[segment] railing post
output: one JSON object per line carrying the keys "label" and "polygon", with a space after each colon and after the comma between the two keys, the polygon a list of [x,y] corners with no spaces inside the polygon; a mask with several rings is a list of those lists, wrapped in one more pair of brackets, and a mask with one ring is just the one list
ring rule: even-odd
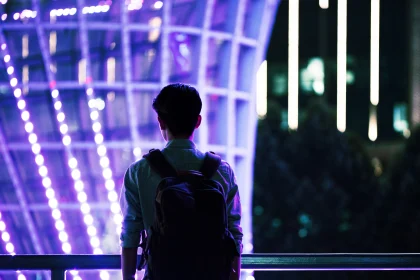
{"label": "railing post", "polygon": [[65,280],[66,278],[66,270],[62,269],[52,269],[51,272],[51,280]]}

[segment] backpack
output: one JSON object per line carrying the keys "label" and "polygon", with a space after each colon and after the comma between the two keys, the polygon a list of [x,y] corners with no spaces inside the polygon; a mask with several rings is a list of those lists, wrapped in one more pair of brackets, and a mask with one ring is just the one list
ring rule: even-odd
{"label": "backpack", "polygon": [[200,171],[177,171],[168,163],[160,150],[152,150],[144,156],[153,170],[159,174],[162,179],[157,187],[154,205],[155,209],[155,216],[153,224],[147,232],[148,236],[143,231],[141,245],[143,249],[141,266],[146,267],[146,275],[145,279],[158,280],[180,279],[185,280],[228,280],[231,272],[233,256],[237,254],[232,236],[228,230],[228,222],[226,198],[223,188],[219,182],[210,179],[216,173],[221,161],[220,157],[211,152],[207,153]]}

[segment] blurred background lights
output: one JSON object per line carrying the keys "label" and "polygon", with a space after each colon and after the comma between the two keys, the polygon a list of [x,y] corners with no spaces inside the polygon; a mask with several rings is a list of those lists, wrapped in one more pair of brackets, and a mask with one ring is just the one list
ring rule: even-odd
{"label": "blurred background lights", "polygon": [[155,9],[161,9],[163,6],[163,2],[161,1],[156,1],[153,6]]}

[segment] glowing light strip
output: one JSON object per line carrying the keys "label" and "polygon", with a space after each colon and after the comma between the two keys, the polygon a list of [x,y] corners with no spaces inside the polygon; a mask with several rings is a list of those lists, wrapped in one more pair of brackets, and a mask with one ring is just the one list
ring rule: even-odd
{"label": "glowing light strip", "polygon": [[[109,12],[112,1],[106,1],[103,5],[90,6],[86,6],[81,9],[83,14],[90,14],[105,13]],[[72,16],[77,15],[78,9],[74,7],[70,7],[66,8],[54,9],[50,11],[50,17]],[[21,12],[17,12],[13,14],[13,20],[21,20],[27,18],[36,18],[38,14],[37,11],[26,9]],[[142,4],[134,4],[131,3],[127,5],[129,11],[134,11],[138,10],[142,8]],[[164,6],[162,1],[156,1],[152,7],[156,10],[160,9]],[[8,14],[1,14],[1,20],[4,21],[8,18]],[[1,4],[6,4],[8,0],[0,0]],[[1,1],[5,1],[4,3]]]}
{"label": "glowing light strip", "polygon": [[256,95],[257,99],[256,101],[257,113],[259,117],[264,117],[267,113],[267,62],[268,61],[264,60],[257,72],[256,83],[257,86],[256,91]]}
{"label": "glowing light strip", "polygon": [[[11,237],[8,231],[7,230],[5,222],[2,219],[2,214],[0,211],[0,228],[1,238],[5,245],[5,248],[7,252],[11,255],[16,255],[15,251],[15,247],[11,241]],[[18,280],[26,280],[26,277],[19,271],[17,271],[18,276]]]}
{"label": "glowing light strip", "polygon": [[[44,158],[41,153],[41,147],[38,142],[38,138],[34,130],[34,126],[30,119],[30,114],[26,108],[26,102],[23,96],[21,88],[18,87],[18,81],[14,72],[14,68],[12,64],[11,57],[4,37],[2,33],[0,33],[0,46],[9,77],[10,85],[12,88],[17,102],[17,106],[21,113],[21,118],[25,125],[25,130],[28,135],[28,140],[31,145],[31,149],[38,167],[39,174],[42,178],[42,184],[45,189],[45,194],[48,200],[48,204],[50,208],[52,216],[55,222],[55,227],[57,231],[59,239],[62,245],[61,249],[66,254],[71,254],[71,246],[68,240],[68,234],[65,229],[65,225],[63,220],[55,194],[51,179],[48,175],[48,170],[44,163]],[[75,280],[81,280],[76,271],[73,275]],[[61,114],[62,117],[64,121],[64,114]]]}
{"label": "glowing light strip", "polygon": [[370,63],[370,100],[373,105],[377,106],[379,102],[379,54],[380,48],[379,50],[380,24],[380,0],[371,0],[371,43],[370,41],[371,47],[370,52],[371,56]]}
{"label": "glowing light strip", "polygon": [[299,0],[291,0],[289,1],[288,28],[288,122],[289,128],[294,130],[298,128],[298,104],[299,82]]}
{"label": "glowing light strip", "polygon": [[337,35],[337,129],[343,133],[346,129],[346,92],[347,74],[347,70],[346,65],[347,61],[347,0],[339,0],[338,3],[338,12]]}
{"label": "glowing light strip", "polygon": [[329,7],[329,0],[319,0],[319,4],[320,8],[324,9],[328,9]]}
{"label": "glowing light strip", "polygon": [[[68,133],[68,127],[63,109],[64,103],[62,103],[59,91],[56,87],[56,79],[55,74],[51,69],[52,62],[48,50],[51,48],[47,48],[45,38],[46,38],[44,30],[40,26],[40,18],[36,18],[36,28],[41,50],[50,87],[50,92],[52,97],[55,114],[58,121],[62,141],[64,145],[64,150],[67,157],[67,162],[74,184],[74,188],[77,194],[77,198],[79,203],[81,212],[83,216],[83,220],[85,224],[87,233],[90,237],[90,244],[94,254],[101,254],[104,252],[100,247],[100,241],[97,235],[97,229],[93,223],[94,220],[91,214],[91,208],[88,202],[88,196],[84,189],[84,184],[81,177],[81,172],[78,166],[78,162],[72,153],[71,144],[71,137]],[[37,11],[39,11],[39,4],[38,0],[32,0],[33,8]],[[50,44],[56,44],[56,41],[51,43],[49,39]]]}
{"label": "glowing light strip", "polygon": [[[117,229],[117,235],[121,234],[121,227],[122,217],[119,203],[118,202],[118,195],[115,189],[115,182],[113,178],[113,174],[110,168],[110,161],[107,155],[107,150],[104,144],[104,137],[101,131],[102,130],[102,126],[99,120],[99,112],[96,106],[95,94],[92,85],[92,77],[90,63],[89,45],[86,22],[83,14],[79,14],[80,34],[80,41],[82,57],[86,62],[86,79],[85,83],[86,89],[86,94],[88,101],[88,105],[90,112],[90,117],[94,134],[94,138],[97,148],[97,153],[100,158],[99,162],[102,169],[102,175],[105,182],[105,187],[108,193],[107,197],[110,204],[110,209],[113,215],[113,220]],[[108,272],[102,270],[101,275],[101,279],[105,280],[110,278]],[[83,7],[84,1],[82,0],[78,0],[77,3],[78,7]]]}

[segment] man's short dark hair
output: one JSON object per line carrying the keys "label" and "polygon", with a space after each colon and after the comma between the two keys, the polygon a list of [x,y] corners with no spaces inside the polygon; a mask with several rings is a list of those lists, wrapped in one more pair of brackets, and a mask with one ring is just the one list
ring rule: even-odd
{"label": "man's short dark hair", "polygon": [[184,84],[176,83],[164,87],[153,101],[153,108],[161,119],[164,121],[172,135],[176,137],[179,136],[190,136],[193,132],[197,123],[202,107],[202,102],[198,92],[194,87]]}

